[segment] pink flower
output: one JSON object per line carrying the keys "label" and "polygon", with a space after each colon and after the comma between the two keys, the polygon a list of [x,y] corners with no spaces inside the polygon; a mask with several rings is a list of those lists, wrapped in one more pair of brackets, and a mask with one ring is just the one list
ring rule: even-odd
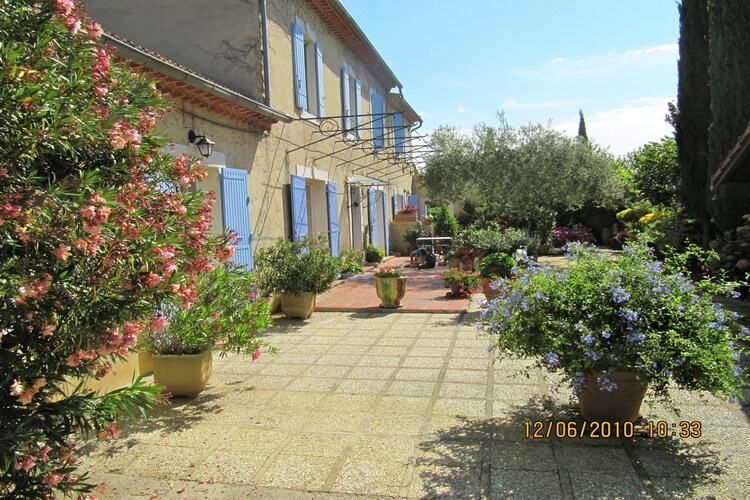
{"label": "pink flower", "polygon": [[12,385],[11,384],[11,389],[10,393],[12,396],[16,396],[16,397],[21,395],[25,389],[25,388],[23,384],[24,383],[18,382],[15,378],[14,381]]}
{"label": "pink flower", "polygon": [[159,314],[154,317],[151,322],[150,327],[150,331],[157,333],[162,332],[167,329],[170,323],[165,317]]}
{"label": "pink flower", "polygon": [[226,245],[216,250],[215,258],[220,261],[218,262],[224,263],[228,261],[235,253],[235,248],[230,245]]}
{"label": "pink flower", "polygon": [[50,473],[43,479],[43,483],[49,487],[52,488],[56,486],[63,480],[64,476],[58,473]]}
{"label": "pink flower", "polygon": [[95,86],[94,88],[94,92],[99,96],[104,96],[110,91],[104,86],[99,85],[101,86]]}
{"label": "pink flower", "polygon": [[72,10],[76,7],[76,2],[73,0],[55,0],[55,8],[59,11],[66,15],[70,14]]}
{"label": "pink flower", "polygon": [[253,361],[257,360],[260,356],[261,355],[260,350],[260,348],[257,344],[254,352],[252,355],[252,361]]}
{"label": "pink flower", "polygon": [[152,272],[150,272],[146,277],[144,281],[146,286],[149,288],[152,288],[159,284],[162,280],[162,278],[158,275]]}
{"label": "pink flower", "polygon": [[53,324],[45,324],[42,328],[42,334],[44,337],[48,337],[52,335],[56,328],[57,327]]}
{"label": "pink flower", "polygon": [[27,388],[18,398],[19,402],[23,405],[27,405],[30,404],[36,391],[32,388]]}
{"label": "pink flower", "polygon": [[59,260],[65,261],[71,255],[70,251],[70,247],[66,245],[62,245],[53,251],[54,256]]}

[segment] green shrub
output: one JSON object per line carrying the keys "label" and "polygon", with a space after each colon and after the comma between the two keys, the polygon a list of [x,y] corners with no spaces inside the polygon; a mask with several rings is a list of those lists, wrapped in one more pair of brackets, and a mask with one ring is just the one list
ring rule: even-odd
{"label": "green shrub", "polygon": [[457,220],[447,205],[443,205],[429,209],[429,215],[432,220],[435,236],[444,237],[455,237],[459,232],[460,228]]}
{"label": "green shrub", "polygon": [[485,255],[493,253],[502,253],[511,254],[521,247],[525,248],[529,255],[536,255],[539,244],[539,238],[523,229],[513,228],[509,228],[505,230],[497,229],[479,229],[481,230],[470,229],[462,231],[453,241],[454,246],[466,246],[470,248],[480,250]]}
{"label": "green shrub", "polygon": [[273,246],[259,249],[255,259],[256,270],[258,277],[258,285],[262,293],[267,295],[284,293],[294,295],[300,295],[304,293],[322,293],[330,289],[339,272],[339,259],[331,256],[327,238],[322,235],[317,238],[307,237],[298,240],[278,239]]}
{"label": "green shrub", "polygon": [[511,255],[504,253],[493,253],[482,258],[477,268],[481,276],[498,278],[506,278],[510,276],[513,268],[516,264],[515,260]]}
{"label": "green shrub", "polygon": [[363,265],[365,262],[365,252],[361,249],[352,249],[347,251],[342,252],[339,259],[340,263],[340,269],[342,273],[353,273],[358,274],[363,272]]}
{"label": "green shrub", "polygon": [[377,263],[381,262],[385,256],[385,252],[381,249],[370,243],[365,250],[365,256],[366,262],[370,262]]}
{"label": "green shrub", "polygon": [[425,237],[430,235],[429,231],[423,228],[421,224],[417,223],[407,229],[404,234],[404,241],[409,245],[413,246],[417,246],[417,239],[421,237]]}

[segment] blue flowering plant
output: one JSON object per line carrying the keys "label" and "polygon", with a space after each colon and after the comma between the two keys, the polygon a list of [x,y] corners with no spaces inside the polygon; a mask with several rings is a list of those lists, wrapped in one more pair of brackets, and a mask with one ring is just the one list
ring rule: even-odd
{"label": "blue flowering plant", "polygon": [[571,261],[568,269],[556,270],[531,263],[516,280],[499,280],[498,285],[502,291],[499,297],[484,303],[478,327],[496,338],[491,348],[499,357],[537,358],[537,366],[562,373],[576,393],[582,391],[585,377],[596,376],[603,388],[613,390],[616,386],[612,379],[613,372],[634,372],[657,397],[669,398],[668,389],[672,383],[689,390],[704,390],[715,394],[740,395],[741,375],[738,360],[740,355],[737,340],[747,335],[749,330],[740,327],[736,314],[727,311],[711,301],[712,293],[720,291],[731,293],[731,285],[708,281],[697,284],[670,265],[657,261],[648,247],[640,244],[628,247],[616,258],[605,256],[593,248],[574,243],[568,246],[566,255]]}

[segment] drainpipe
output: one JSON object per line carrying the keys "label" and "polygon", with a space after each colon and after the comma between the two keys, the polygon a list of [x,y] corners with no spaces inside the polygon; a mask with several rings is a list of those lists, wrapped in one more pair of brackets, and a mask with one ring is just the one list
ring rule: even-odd
{"label": "drainpipe", "polygon": [[266,0],[259,0],[260,5],[261,23],[261,35],[262,39],[264,83],[265,91],[264,104],[270,107],[271,103],[270,94],[270,77],[268,52],[267,17]]}

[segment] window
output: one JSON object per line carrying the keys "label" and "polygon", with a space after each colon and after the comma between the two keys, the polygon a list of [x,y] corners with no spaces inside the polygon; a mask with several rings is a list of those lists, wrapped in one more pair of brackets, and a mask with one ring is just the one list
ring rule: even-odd
{"label": "window", "polygon": [[362,86],[361,82],[354,74],[349,66],[345,65],[342,68],[341,78],[342,92],[342,105],[343,127],[345,132],[352,131],[356,137],[360,137],[362,122],[361,104]]}
{"label": "window", "polygon": [[392,116],[393,124],[394,151],[397,155],[405,153],[405,134],[403,122],[403,116],[401,113],[397,113]]}
{"label": "window", "polygon": [[384,114],[383,98],[382,96],[372,91],[371,98],[372,128],[373,136],[373,144],[375,148],[381,148],[385,146],[384,123],[384,119],[383,112]]}
{"label": "window", "polygon": [[292,23],[292,48],[294,76],[294,83],[295,105],[303,111],[318,116],[325,116],[325,106],[323,72],[324,68],[322,47],[316,40],[315,34],[309,30],[306,30],[303,23]]}

